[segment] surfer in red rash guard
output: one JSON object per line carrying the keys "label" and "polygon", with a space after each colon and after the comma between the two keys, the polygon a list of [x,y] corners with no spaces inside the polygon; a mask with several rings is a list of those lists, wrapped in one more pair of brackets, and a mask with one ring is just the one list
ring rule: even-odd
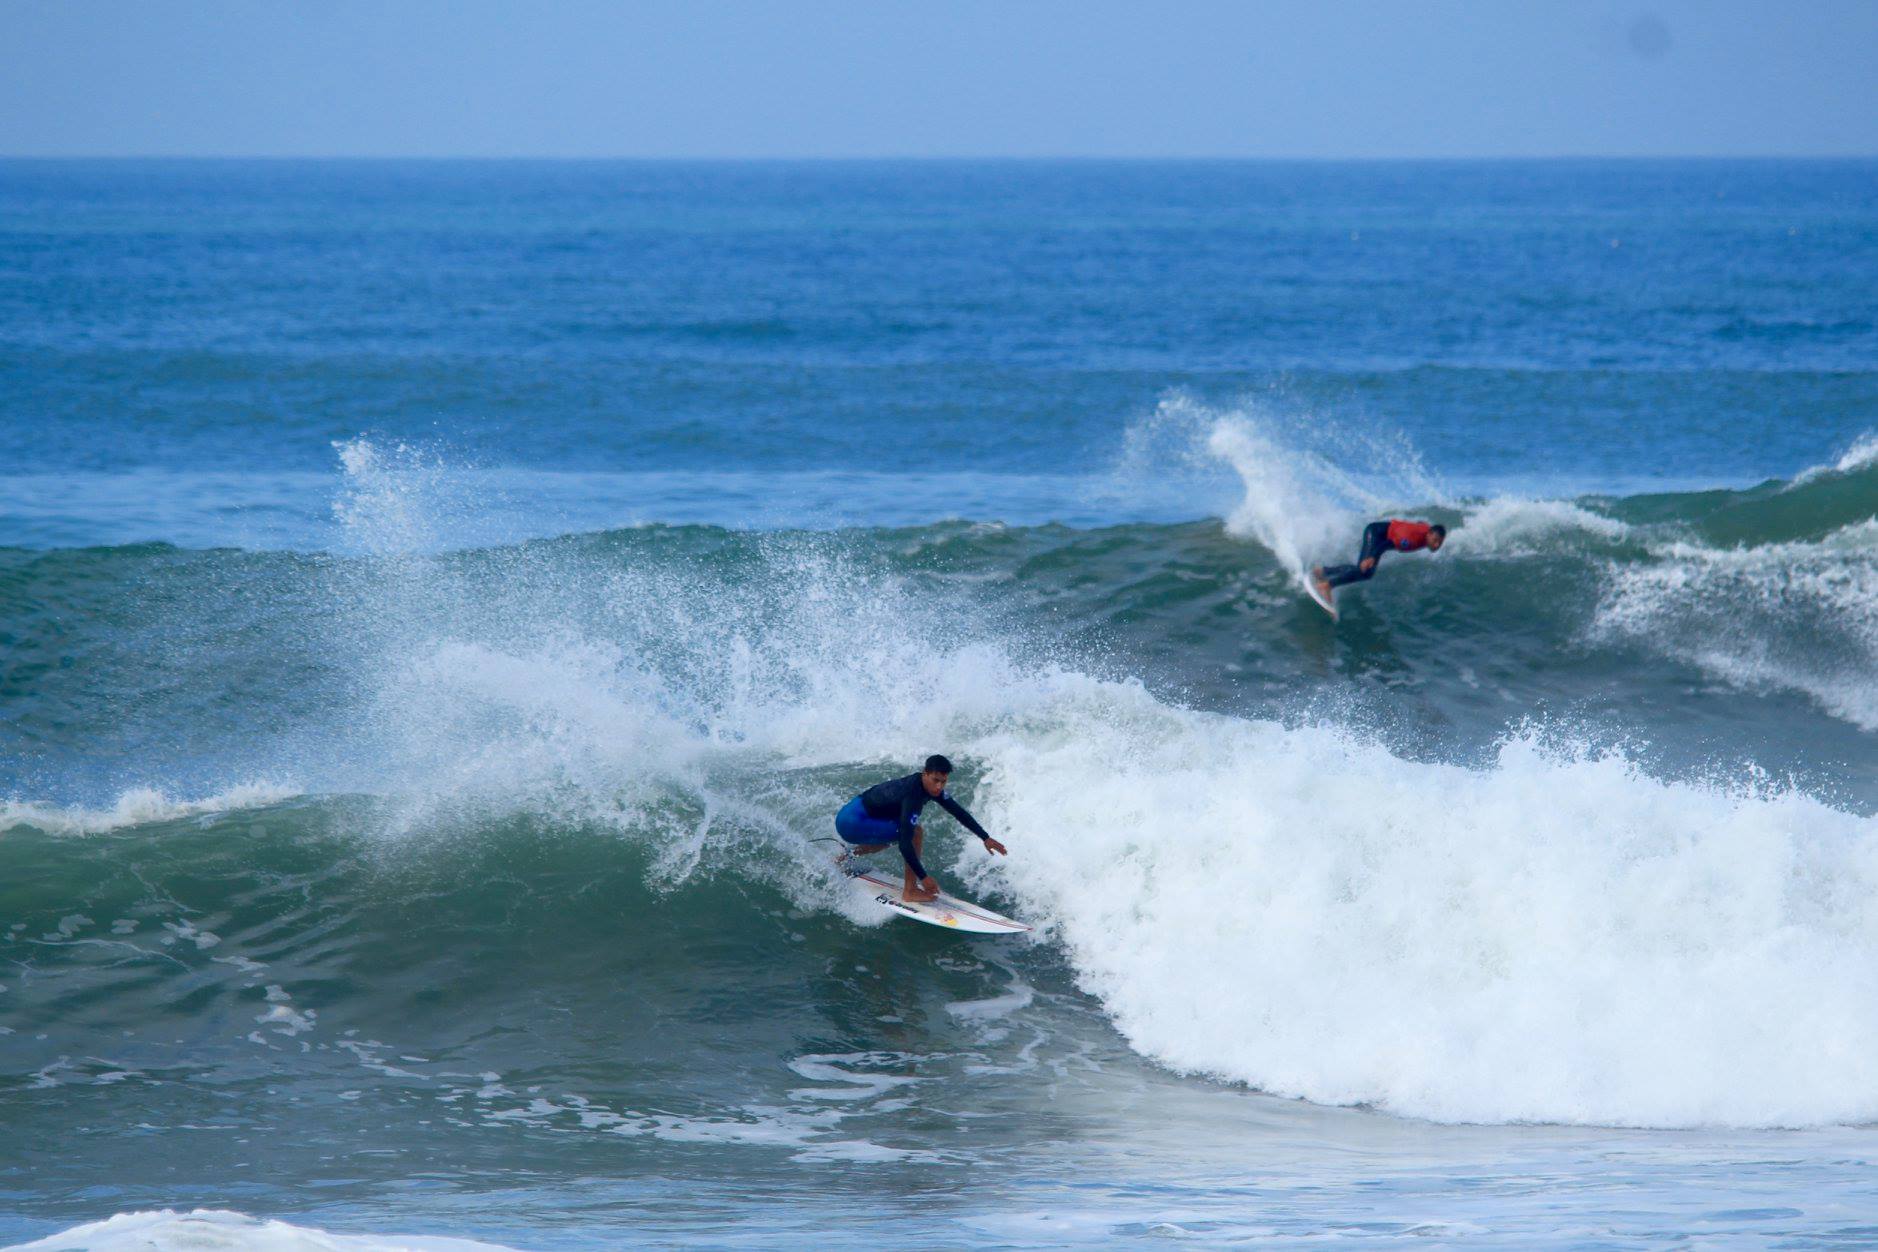
{"label": "surfer in red rash guard", "polygon": [[1390,551],[1411,552],[1424,549],[1436,553],[1443,545],[1447,531],[1444,525],[1398,519],[1370,523],[1364,530],[1357,562],[1327,568],[1320,566],[1313,568],[1312,579],[1326,600],[1331,589],[1353,582],[1365,581],[1372,577],[1382,554]]}

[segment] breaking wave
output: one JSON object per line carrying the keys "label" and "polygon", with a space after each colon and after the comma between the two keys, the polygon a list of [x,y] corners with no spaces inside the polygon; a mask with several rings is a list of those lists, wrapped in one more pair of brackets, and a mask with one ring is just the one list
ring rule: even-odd
{"label": "breaking wave", "polygon": [[[158,581],[157,614],[202,614],[191,683],[213,685],[235,640],[270,645],[275,688],[148,710],[148,717],[200,717],[188,746],[260,742],[284,706],[306,711],[262,776],[299,784],[137,791],[92,807],[14,796],[0,843],[6,910],[39,945],[34,980],[9,990],[9,1012],[111,1037],[129,1022],[197,1012],[232,1039],[317,1041],[354,996],[353,1015],[399,1011],[345,963],[393,962],[420,983],[502,987],[505,954],[551,941],[571,953],[604,942],[620,906],[680,937],[647,949],[639,980],[723,978],[734,997],[754,952],[805,986],[819,978],[807,951],[865,919],[839,899],[825,862],[830,814],[860,786],[939,748],[961,760],[958,791],[1013,851],[996,862],[943,837],[933,854],[940,873],[1027,917],[1062,963],[1032,969],[1039,995],[1086,993],[1138,1052],[1166,1066],[1275,1093],[1447,1121],[1784,1126],[1877,1119],[1878,828],[1873,819],[1752,771],[1667,772],[1636,752],[1514,720],[1480,759],[1447,759],[1410,736],[1288,706],[1199,701],[1132,671],[1112,641],[1135,620],[1243,667],[1245,620],[1222,611],[1256,601],[1268,674],[1305,670],[1326,625],[1288,591],[1317,531],[1273,532],[1264,564],[1243,538],[1263,535],[1258,521],[1078,530],[953,525],[812,535],[653,527],[458,553],[412,550],[432,533],[373,457],[350,457],[372,483],[347,505],[361,555],[323,559],[131,549],[9,557],[10,587],[58,582],[66,602],[107,602]],[[1845,511],[1874,471],[1863,462],[1797,483],[1695,500],[1679,514],[1658,499],[1448,502],[1453,551],[1371,584],[1370,614],[1437,577],[1443,595],[1481,598],[1448,621],[1509,621],[1502,588],[1533,561],[1554,607],[1575,593],[1584,646],[1643,647],[1708,665],[1703,649],[1733,639],[1742,683],[1794,686],[1858,726],[1873,727],[1873,523]],[[10,694],[31,736],[115,725],[116,707],[87,692],[52,714],[41,682]],[[165,973],[70,1013],[98,942]],[[1249,467],[1279,446],[1231,423],[1206,437],[1254,494],[1278,479]],[[124,873],[116,848],[182,836],[211,865]],[[1794,526],[1812,514],[1817,533],[1723,544],[1713,528],[1763,514]],[[374,899],[368,867],[399,875],[433,909],[390,913]],[[319,630],[283,626],[255,605],[316,604]],[[318,1010],[303,1010],[292,979],[263,969],[298,969],[324,991]],[[611,963],[573,993],[599,1001],[618,992]],[[202,989],[212,961],[229,981],[225,1001]],[[707,934],[740,957],[703,964]]]}

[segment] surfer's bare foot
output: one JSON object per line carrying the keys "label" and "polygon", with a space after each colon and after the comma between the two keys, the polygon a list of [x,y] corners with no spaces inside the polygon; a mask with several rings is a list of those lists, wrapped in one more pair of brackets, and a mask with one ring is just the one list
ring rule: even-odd
{"label": "surfer's bare foot", "polygon": [[908,902],[929,902],[937,898],[939,894],[935,880],[928,876],[915,884],[910,882],[904,885],[903,898]]}

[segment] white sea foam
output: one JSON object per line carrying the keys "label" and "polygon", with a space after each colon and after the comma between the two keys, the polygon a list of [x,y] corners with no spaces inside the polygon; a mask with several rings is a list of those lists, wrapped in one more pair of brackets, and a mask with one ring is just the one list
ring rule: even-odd
{"label": "white sea foam", "polygon": [[299,796],[299,789],[277,782],[254,780],[196,800],[180,800],[154,788],[136,788],[123,792],[111,806],[103,808],[67,807],[14,799],[0,802],[0,832],[26,827],[57,835],[96,834],[133,826],[263,807]]}
{"label": "white sea foam", "polygon": [[1858,438],[1834,464],[1834,470],[1839,473],[1849,473],[1878,463],[1878,432],[1864,434]]}
{"label": "white sea foam", "polygon": [[1443,551],[1456,559],[1471,556],[1516,556],[1555,551],[1559,539],[1577,537],[1609,543],[1622,541],[1631,534],[1630,526],[1572,502],[1557,500],[1533,500],[1499,497],[1468,508],[1464,523],[1453,529]]}
{"label": "white sea foam", "polygon": [[185,1212],[165,1209],[119,1214],[103,1221],[80,1225],[41,1240],[15,1245],[7,1252],[69,1252],[79,1248],[91,1252],[196,1252],[203,1249],[227,1249],[251,1252],[504,1252],[501,1245],[447,1237],[366,1234],[347,1235],[231,1211],[202,1209]]}
{"label": "white sea foam", "polygon": [[1243,486],[1241,499],[1225,520],[1229,533],[1255,539],[1272,552],[1302,587],[1310,565],[1339,558],[1353,549],[1364,524],[1395,509],[1438,502],[1443,496],[1408,448],[1380,444],[1371,438],[1346,436],[1335,450],[1318,451],[1303,446],[1276,423],[1249,410],[1215,414],[1206,436],[1206,451],[1231,467]]}
{"label": "white sea foam", "polygon": [[1208,451],[1231,466],[1243,484],[1243,496],[1225,521],[1230,534],[1257,539],[1302,585],[1312,554],[1330,552],[1341,540],[1347,547],[1350,536],[1361,529],[1362,519],[1326,487],[1335,472],[1328,462],[1310,455],[1290,453],[1253,422],[1244,418],[1220,417],[1205,440]]}
{"label": "white sea foam", "polygon": [[1878,825],[1797,794],[1756,795],[1651,779],[1622,758],[1558,757],[1529,736],[1509,740],[1490,769],[1409,763],[1340,733],[1183,712],[1139,694],[1100,690],[1050,732],[1011,730],[975,745],[990,765],[981,807],[1014,853],[977,873],[1016,892],[1023,914],[1043,919],[1135,1048],[1178,1069],[1245,1082],[1271,1092],[1449,1121],[1542,1121],[1644,1126],[1792,1125],[1878,1118],[1878,991],[1868,974],[1878,956]]}
{"label": "white sea foam", "polygon": [[333,503],[333,514],[352,548],[378,556],[403,556],[438,550],[451,545],[453,523],[477,512],[462,506],[468,478],[428,449],[402,444],[382,446],[368,438],[361,437],[334,444],[345,472],[344,487]]}

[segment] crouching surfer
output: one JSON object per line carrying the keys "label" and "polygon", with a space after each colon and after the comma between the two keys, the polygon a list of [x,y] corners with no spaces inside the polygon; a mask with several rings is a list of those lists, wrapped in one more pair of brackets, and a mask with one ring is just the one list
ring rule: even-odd
{"label": "crouching surfer", "polygon": [[1312,578],[1322,598],[1328,603],[1332,589],[1354,582],[1367,580],[1373,576],[1382,555],[1392,550],[1406,553],[1425,549],[1437,553],[1443,545],[1447,531],[1444,525],[1398,519],[1372,522],[1365,527],[1356,563],[1328,567],[1318,566],[1313,569]]}
{"label": "crouching surfer", "polygon": [[926,872],[919,855],[923,844],[923,827],[917,820],[926,803],[934,801],[980,839],[989,853],[1005,855],[1007,848],[988,834],[972,815],[945,792],[952,765],[945,756],[935,754],[926,759],[922,771],[876,784],[849,801],[835,817],[836,831],[852,852],[863,854],[878,852],[896,842],[905,862],[904,899],[909,902],[932,901],[939,893],[937,884]]}

